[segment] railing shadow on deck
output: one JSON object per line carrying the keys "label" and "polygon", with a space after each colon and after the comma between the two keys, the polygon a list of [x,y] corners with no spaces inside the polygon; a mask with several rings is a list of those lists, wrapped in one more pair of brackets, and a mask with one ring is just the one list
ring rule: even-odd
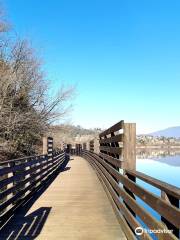
{"label": "railing shadow on deck", "polygon": [[[7,240],[5,239],[12,240],[23,240],[21,239],[31,240],[35,239],[40,233],[46,221],[51,210],[51,207],[41,207],[30,214],[26,216],[26,212],[22,211],[12,220],[14,221],[7,225],[6,227],[1,233],[0,239],[3,240]],[[12,224],[15,222],[16,222],[16,224]]]}
{"label": "railing shadow on deck", "polygon": [[71,169],[71,167],[66,167],[60,172],[64,172],[67,171]]}
{"label": "railing shadow on deck", "polygon": [[49,187],[56,178],[62,172],[70,170],[70,168],[66,167],[68,163],[69,159],[66,159],[59,169],[55,170],[57,171],[49,178],[45,184],[38,189],[36,191],[25,203],[15,210],[14,214],[0,230],[0,240],[21,240],[23,239],[28,240],[32,240],[36,238],[40,233],[46,221],[51,210],[51,207],[41,207],[33,212],[27,215],[26,215],[32,206],[38,199]]}

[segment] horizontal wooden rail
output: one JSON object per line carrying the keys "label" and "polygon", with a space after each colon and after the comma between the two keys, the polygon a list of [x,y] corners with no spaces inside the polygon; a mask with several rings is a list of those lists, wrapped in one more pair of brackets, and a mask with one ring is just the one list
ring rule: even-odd
{"label": "horizontal wooden rail", "polygon": [[[128,231],[131,229],[134,230],[138,226],[142,227],[137,217],[138,216],[144,223],[150,229],[159,229],[163,231],[167,229],[164,224],[164,223],[158,220],[154,217],[144,208],[139,204],[138,200],[130,195],[126,190],[127,189],[143,201],[163,217],[166,219],[174,226],[178,229],[180,228],[180,210],[169,202],[166,201],[160,197],[150,192],[138,184],[128,178],[126,175],[122,174],[117,170],[107,161],[100,155],[84,150],[82,153],[85,158],[93,165],[98,172],[105,184],[108,189],[113,200],[120,214],[128,223],[131,227]],[[158,239],[178,239],[174,234],[170,232],[165,234],[165,237],[163,234],[156,232]],[[160,184],[160,181],[156,180],[159,184],[156,184],[156,187],[169,193],[170,193],[170,186],[168,186],[162,182],[162,187]],[[152,239],[150,235],[145,234],[141,235],[141,239]],[[177,188],[176,196],[179,200],[180,194],[178,193],[179,189]],[[137,171],[137,175],[141,175]],[[145,175],[147,180],[149,178]],[[128,226],[125,227],[127,230]],[[132,237],[128,239],[133,239]],[[118,184],[121,183],[121,185]]]}
{"label": "horizontal wooden rail", "polygon": [[100,150],[102,150],[109,153],[114,154],[121,154],[122,153],[122,149],[118,147],[112,147],[104,146],[100,146]]}
{"label": "horizontal wooden rail", "polygon": [[123,119],[122,121],[119,122],[114,125],[103,132],[99,134],[99,137],[103,137],[110,134],[120,130],[121,129],[123,129],[124,123]]}
{"label": "horizontal wooden rail", "polygon": [[151,193],[140,186],[126,177],[126,176],[121,174],[116,170],[103,161],[102,159],[97,156],[95,156],[96,160],[98,160],[103,166],[109,172],[121,183],[132,192],[155,210],[162,216],[165,217],[171,221],[175,226],[179,228],[180,227],[180,223],[178,218],[179,216],[180,218],[178,209],[173,206],[159,197],[158,197],[152,193]]}
{"label": "horizontal wooden rail", "polygon": [[[39,176],[40,176],[45,173],[49,170],[51,165],[55,166],[56,163],[59,163],[60,160],[63,160],[63,155],[61,158],[55,159],[52,160],[48,162],[48,166],[47,167],[47,163],[41,164],[43,165],[38,165],[38,167],[34,168],[29,171],[26,171],[22,174],[24,175],[18,174],[17,176],[14,176],[11,182],[15,181],[16,179],[16,185],[12,187],[7,189],[4,191],[0,193],[0,200],[7,196],[11,193],[12,193],[19,187],[23,186],[27,183],[32,181],[35,178]],[[30,175],[30,173],[36,173],[29,177],[28,177],[23,180],[18,182],[17,179],[18,181],[19,176],[18,175],[24,176]],[[41,168],[44,167],[45,165],[45,168]],[[41,171],[36,171],[39,170]],[[1,210],[1,205],[0,208]],[[18,176],[18,178],[16,177]]]}
{"label": "horizontal wooden rail", "polygon": [[0,166],[6,165],[11,163],[22,162],[27,161],[25,162],[29,161],[33,160],[32,159],[44,157],[46,155],[42,154],[42,155],[33,156],[35,155],[26,157],[15,159],[9,160],[0,162]]}
{"label": "horizontal wooden rail", "polygon": [[123,163],[123,159],[117,159],[115,158],[102,153],[99,153],[99,156],[105,160],[107,162],[111,164],[116,167],[121,168]]}
{"label": "horizontal wooden rail", "polygon": [[0,225],[2,225],[5,219],[13,214],[14,210],[23,203],[25,199],[26,199],[43,184],[43,182],[47,180],[64,162],[66,157],[65,156],[65,150],[60,152],[55,152],[48,156],[48,154],[31,157],[22,158],[0,163],[0,204],[1,202],[0,209]]}
{"label": "horizontal wooden rail", "polygon": [[124,171],[128,174],[140,179],[145,182],[165,192],[168,194],[169,194],[177,198],[178,199],[180,199],[180,188],[177,187],[172,185],[159,180],[149,176],[143,173],[136,171],[128,170]]}
{"label": "horizontal wooden rail", "polygon": [[10,162],[7,167],[4,165],[6,167],[1,168],[0,171],[0,176],[2,176],[12,172],[19,171],[23,170],[24,168],[29,167],[42,162],[43,161],[45,156],[40,156],[42,157],[36,157],[30,161],[24,162],[26,160],[17,161],[17,160],[14,162]]}
{"label": "horizontal wooden rail", "polygon": [[[111,202],[120,223],[128,239],[152,239],[156,235],[157,239],[167,239],[165,240],[179,239],[180,235],[180,208],[179,204],[180,196],[180,188],[174,186],[149,176],[140,172],[136,171],[136,123],[127,123],[121,121],[99,134],[99,136],[92,140],[82,145],[82,156],[87,160],[95,170],[103,185]],[[158,189],[159,191],[159,195],[155,194],[147,187],[148,185],[143,186],[143,182]],[[145,230],[139,238],[136,236],[136,228],[140,227]],[[150,230],[154,231],[153,236],[146,231]],[[156,217],[154,214],[155,211]]]}
{"label": "horizontal wooden rail", "polygon": [[99,143],[100,141],[100,145],[102,142],[102,144],[107,143],[122,142],[123,144],[123,134],[119,134],[108,138],[100,139]]}

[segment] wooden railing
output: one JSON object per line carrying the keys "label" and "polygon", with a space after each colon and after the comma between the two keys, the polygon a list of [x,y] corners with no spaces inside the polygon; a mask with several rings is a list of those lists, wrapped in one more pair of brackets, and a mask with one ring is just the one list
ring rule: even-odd
{"label": "wooden railing", "polygon": [[65,159],[65,151],[61,151],[57,152],[48,151],[48,154],[36,156],[28,157],[2,162],[0,164],[0,224],[1,225],[7,220],[19,206],[25,201],[50,178],[55,171],[64,163]]}
{"label": "wooden railing", "polygon": [[89,143],[89,150],[92,152],[94,152],[94,140],[91,140]]}
{"label": "wooden railing", "polygon": [[[75,144],[73,147],[72,144],[67,144],[66,148],[66,152],[69,154],[74,155],[80,155],[82,150],[82,145],[80,144]],[[83,146],[84,148],[85,150],[85,145]]]}
{"label": "wooden railing", "polygon": [[[99,154],[95,153],[92,151],[82,150],[83,157],[86,158],[96,171],[111,201],[113,207],[120,223],[128,239],[162,239],[166,240],[175,239],[179,239],[180,217],[179,203],[180,197],[180,188],[171,185],[146,175],[140,172],[136,171],[136,154],[135,150],[136,142],[135,124],[125,123],[121,121],[99,135]],[[155,194],[140,184],[138,179],[155,187],[161,191],[161,197]],[[157,213],[161,216],[158,220],[151,212],[150,208],[143,207],[140,200],[142,200],[146,206],[146,204]],[[148,233],[153,231],[153,235]]]}

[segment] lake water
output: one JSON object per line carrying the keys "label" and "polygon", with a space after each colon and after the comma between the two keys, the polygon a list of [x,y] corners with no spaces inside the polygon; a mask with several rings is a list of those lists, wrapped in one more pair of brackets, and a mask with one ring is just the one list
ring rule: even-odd
{"label": "lake water", "polygon": [[137,171],[139,171],[163,181],[167,182],[167,183],[180,187],[180,153],[172,152],[169,153],[169,155],[163,154],[159,151],[159,155],[157,151],[156,151],[154,155],[149,153],[149,156],[142,153],[142,155],[140,154],[137,155]]}
{"label": "lake water", "polygon": [[[167,183],[180,187],[180,152],[178,151],[167,152],[167,151],[158,151],[150,150],[146,151],[138,150],[137,159],[136,170],[158,179]],[[137,180],[137,183],[156,195],[161,196],[161,194],[160,190],[140,180]],[[138,202],[156,218],[160,221],[160,215],[151,208],[140,199],[136,198]],[[137,217],[137,218],[141,223],[144,228],[148,229],[142,221]],[[158,238],[154,235],[150,235],[153,239],[157,239]]]}

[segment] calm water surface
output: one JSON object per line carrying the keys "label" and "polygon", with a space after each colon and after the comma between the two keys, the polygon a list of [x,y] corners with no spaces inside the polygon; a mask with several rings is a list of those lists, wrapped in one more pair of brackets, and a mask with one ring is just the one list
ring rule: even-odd
{"label": "calm water surface", "polygon": [[137,171],[139,171],[156,178],[160,180],[164,181],[175,186],[180,187],[180,154],[178,154],[173,156],[171,155],[162,156],[164,155],[157,156],[148,155],[150,156],[146,158],[141,158],[141,156],[139,154],[137,157]]}
{"label": "calm water surface", "polygon": [[[158,179],[170,184],[180,187],[180,153],[175,151],[171,152],[157,151],[139,151],[137,155],[137,161],[136,170],[144,173],[150,176]],[[140,180],[137,180],[137,183],[156,195],[161,196],[161,194],[160,190]],[[149,212],[157,219],[160,220],[160,215],[140,199],[136,197],[137,201]],[[136,217],[141,223],[144,228],[148,229],[148,227],[142,222],[140,218]],[[150,234],[153,239],[157,239],[157,238],[154,234]]]}

